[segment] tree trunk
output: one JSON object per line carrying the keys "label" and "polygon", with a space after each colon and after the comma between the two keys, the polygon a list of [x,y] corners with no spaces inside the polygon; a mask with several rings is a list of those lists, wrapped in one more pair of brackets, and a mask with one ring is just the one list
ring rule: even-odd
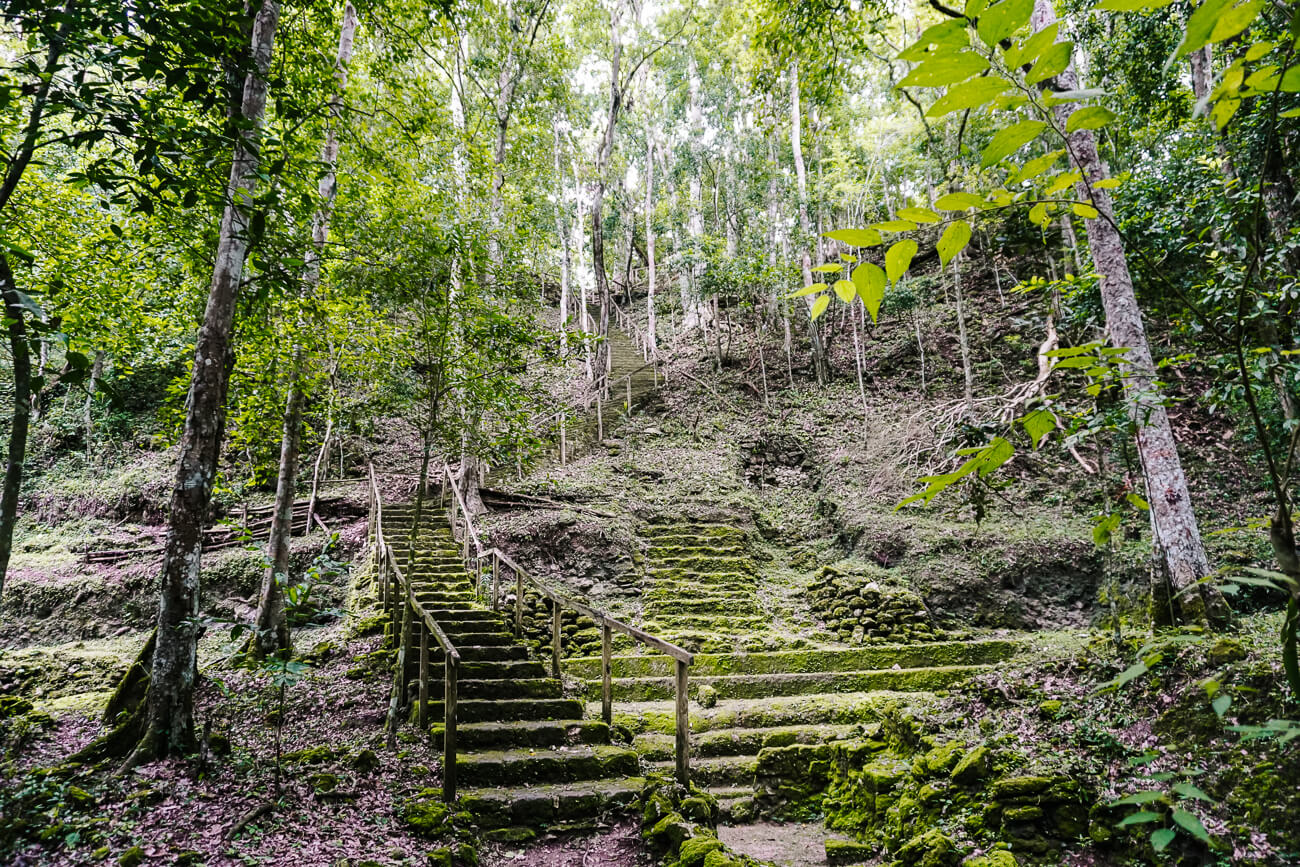
{"label": "tree trunk", "polygon": [[0,252],[0,297],[3,301],[6,313],[14,383],[12,420],[10,428],[6,469],[0,501],[0,594],[2,591],[12,550],[12,543],[24,470],[26,446],[31,416],[31,366],[29,337],[25,319],[26,315],[6,253]]}
{"label": "tree trunk", "polygon": [[689,277],[683,284],[683,331],[689,331],[697,327],[707,330],[710,323],[709,309],[700,295],[700,287],[704,273],[703,250],[704,224],[702,190],[702,161],[699,140],[703,133],[703,111],[700,99],[701,82],[694,53],[688,53],[688,85],[689,99],[687,112],[688,146],[690,153],[688,216],[687,228],[692,244]]}
{"label": "tree trunk", "polygon": [[606,183],[605,175],[612,153],[617,121],[622,108],[623,98],[621,76],[622,45],[619,32],[619,18],[616,6],[609,10],[610,36],[612,47],[610,89],[610,102],[605,129],[596,154],[592,209],[592,260],[600,309],[598,332],[600,339],[597,348],[595,370],[597,377],[603,377],[608,373],[610,361],[608,338],[610,291],[604,256],[603,225],[603,201]]}
{"label": "tree trunk", "polygon": [[162,756],[183,754],[194,746],[193,701],[196,667],[203,527],[217,469],[225,419],[225,399],[233,355],[230,341],[237,296],[248,252],[247,217],[240,205],[252,198],[258,162],[258,141],[267,98],[267,78],[280,8],[278,0],[263,0],[253,27],[251,51],[254,69],[246,78],[241,109],[244,123],[236,140],[209,298],[198,335],[177,473],[170,504],[168,534],[163,559],[159,613],[141,738],[127,764],[133,765]]}
{"label": "tree trunk", "polygon": [[[277,652],[290,653],[290,632],[285,618],[284,593],[290,570],[290,541],[299,463],[304,397],[302,383],[308,353],[301,345],[295,345],[290,366],[275,503],[268,543],[268,555],[271,565],[263,578],[250,648],[255,658],[263,658]],[[322,150],[322,162],[326,169],[318,184],[319,204],[312,223],[312,243],[306,254],[300,297],[305,300],[313,295],[321,280],[321,262],[328,237],[332,211],[337,192],[336,168],[339,150],[336,126],[342,115],[344,93],[357,22],[357,13],[351,2],[345,2],[335,66],[338,87],[328,103],[330,120]],[[309,516],[306,532],[311,531]]]}
{"label": "tree trunk", "polygon": [[[806,172],[803,158],[801,140],[802,115],[800,101],[798,66],[796,62],[790,67],[791,87],[791,143],[796,172],[799,223],[801,235],[800,246],[801,263],[805,285],[811,285],[813,281],[811,256],[809,246],[812,241],[808,209],[808,198]],[[818,383],[824,385],[830,381],[830,370],[817,322],[809,316],[808,323],[812,365]],[[810,310],[814,302],[813,296],[805,296],[807,305]]]}
{"label": "tree trunk", "polygon": [[655,308],[656,272],[654,218],[654,202],[653,198],[655,147],[653,133],[648,133],[647,140],[645,209],[645,221],[647,276],[647,336],[652,357],[658,357],[656,312]]}
{"label": "tree trunk", "polygon": [[[1129,270],[1123,241],[1116,225],[1109,191],[1096,187],[1109,174],[1100,156],[1092,130],[1073,131],[1067,138],[1071,161],[1084,177],[1075,187],[1079,199],[1092,202],[1100,216],[1084,221],[1095,271],[1100,275],[1100,286],[1109,341],[1114,347],[1126,347],[1124,389],[1130,415],[1136,429],[1136,445],[1148,491],[1155,542],[1163,557],[1169,592],[1160,587],[1153,588],[1154,609],[1162,608],[1161,599],[1167,596],[1184,620],[1199,622],[1217,621],[1227,613],[1221,596],[1207,585],[1195,586],[1198,581],[1211,573],[1171,425],[1156,380],[1156,370]],[[1057,20],[1050,0],[1036,0],[1032,23],[1036,32]],[[1072,66],[1055,80],[1063,90],[1077,90],[1077,78]],[[1054,109],[1061,129],[1078,104],[1062,102]]]}
{"label": "tree trunk", "polygon": [[[559,310],[559,331],[562,338],[567,335],[571,304],[570,299],[570,284],[571,264],[569,230],[566,218],[566,208],[564,199],[565,181],[562,159],[562,145],[559,125],[557,122],[554,126],[554,163],[556,183],[556,231],[561,244],[561,264]],[[562,339],[561,351],[567,353]]]}

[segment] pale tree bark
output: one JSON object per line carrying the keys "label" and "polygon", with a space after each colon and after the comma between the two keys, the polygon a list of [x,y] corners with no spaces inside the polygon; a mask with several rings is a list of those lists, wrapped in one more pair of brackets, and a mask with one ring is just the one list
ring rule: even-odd
{"label": "pale tree bark", "polygon": [[[809,246],[812,242],[808,208],[807,178],[802,149],[802,116],[800,97],[798,64],[793,62],[790,68],[791,92],[791,145],[796,173],[799,227],[802,236],[799,243],[802,269],[805,285],[813,284],[812,264]],[[808,322],[812,365],[818,383],[824,385],[831,380],[830,369],[817,323],[809,317]],[[811,310],[814,296],[806,296],[807,307]]]}
{"label": "pale tree bark", "polygon": [[[562,339],[567,336],[571,305],[570,292],[571,262],[569,228],[566,217],[565,190],[565,177],[562,158],[562,141],[558,121],[554,127],[554,167],[556,182],[556,230],[561,246],[560,266],[559,331]],[[561,351],[568,353],[562,340]]]}
{"label": "pale tree bark", "polygon": [[83,408],[83,423],[85,435],[86,454],[91,453],[94,435],[94,421],[92,412],[95,393],[99,388],[104,372],[106,353],[102,350],[95,350],[89,381],[87,385],[87,393]]}
{"label": "pale tree bark", "polygon": [[176,478],[170,502],[168,531],[160,580],[160,603],[139,741],[126,764],[130,766],[159,757],[186,753],[195,745],[193,705],[199,630],[200,577],[203,529],[218,464],[225,419],[225,401],[232,360],[231,335],[237,297],[248,252],[247,210],[252,200],[259,160],[259,142],[267,95],[267,77],[280,11],[278,0],[264,0],[255,17],[251,40],[252,69],[246,77],[240,111],[244,123],[238,127],[208,300],[197,340]]}
{"label": "pale tree bark", "polygon": [[654,133],[651,129],[647,134],[646,176],[644,208],[645,220],[647,275],[647,334],[652,355],[657,357],[658,351],[657,339],[656,296],[656,262],[653,195],[655,163],[655,142]]}
{"label": "pale tree bark", "polygon": [[705,265],[701,258],[704,229],[702,190],[702,160],[699,151],[699,139],[703,131],[703,112],[700,95],[701,83],[696,59],[693,53],[688,53],[688,107],[687,111],[688,149],[691,155],[687,230],[692,242],[693,256],[688,279],[682,282],[683,331],[689,331],[698,327],[706,331],[710,323],[708,308],[700,296],[700,286],[704,273]]}
{"label": "pale tree bark", "polygon": [[[284,609],[284,588],[290,570],[290,542],[301,446],[302,418],[304,401],[303,376],[308,354],[300,342],[293,349],[283,425],[276,495],[268,543],[268,558],[271,564],[263,578],[254,624],[254,634],[249,648],[256,659],[291,650],[290,635]],[[335,65],[336,89],[329,102],[329,120],[321,156],[324,171],[318,183],[319,202],[312,223],[312,242],[305,254],[304,271],[299,289],[300,299],[308,299],[315,293],[321,278],[322,259],[327,241],[337,189],[336,169],[340,147],[336,128],[342,116],[348,66],[351,60],[358,15],[350,0],[345,0]],[[305,328],[305,323],[299,321],[298,328]]]}
{"label": "pale tree bark", "polygon": [[[1156,376],[1156,369],[1128,266],[1124,243],[1115,223],[1113,205],[1108,190],[1096,186],[1108,176],[1092,130],[1077,130],[1066,137],[1071,161],[1083,176],[1076,186],[1076,196],[1092,203],[1100,215],[1084,222],[1094,267],[1099,276],[1108,339],[1113,346],[1127,348],[1123,363],[1125,396],[1136,431],[1136,446],[1146,484],[1155,545],[1163,560],[1163,575],[1153,591],[1153,617],[1167,620],[1168,612],[1176,610],[1185,621],[1216,621],[1227,613],[1220,595],[1207,585],[1194,586],[1211,572],[1177,445]],[[1057,20],[1050,0],[1036,0],[1032,23],[1036,32]],[[1077,90],[1077,77],[1072,67],[1055,80],[1063,90]],[[1056,107],[1056,120],[1061,129],[1078,104],[1064,102]]]}
{"label": "pale tree bark", "polygon": [[604,377],[609,370],[610,354],[608,342],[610,303],[610,288],[605,262],[603,228],[603,204],[606,185],[606,171],[612,154],[617,121],[623,105],[621,70],[623,48],[619,31],[620,18],[617,1],[609,6],[609,22],[611,45],[610,101],[604,132],[598,144],[595,161],[595,177],[592,187],[591,227],[592,233],[592,262],[600,308],[598,327],[599,342],[597,348],[595,364],[596,376]]}

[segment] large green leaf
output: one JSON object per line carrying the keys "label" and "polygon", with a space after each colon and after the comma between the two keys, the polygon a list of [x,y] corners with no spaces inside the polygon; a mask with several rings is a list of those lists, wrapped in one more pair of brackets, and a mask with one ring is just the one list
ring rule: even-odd
{"label": "large green leaf", "polygon": [[1041,54],[1055,42],[1059,31],[1059,22],[1055,22],[1033,34],[1011,48],[1004,53],[1004,59],[1009,67],[1014,68],[1035,62]]}
{"label": "large green leaf", "polygon": [[987,60],[975,52],[963,50],[933,57],[923,62],[900,82],[898,86],[935,87],[942,87],[963,81],[989,68]]}
{"label": "large green leaf", "polygon": [[937,52],[943,49],[961,48],[969,44],[965,21],[958,19],[951,19],[927,28],[914,43],[899,54],[897,58],[910,62],[922,62],[933,52]]}
{"label": "large green leaf", "polygon": [[1048,409],[1039,408],[1028,413],[1020,420],[1035,450],[1039,447],[1042,439],[1056,427],[1056,415]]}
{"label": "large green leaf", "polygon": [[787,298],[797,298],[819,293],[827,289],[827,284],[818,282],[810,285],[790,293],[785,296]]}
{"label": "large green leaf", "polygon": [[978,16],[977,31],[979,36],[987,45],[994,46],[1017,31],[1028,22],[1034,7],[1034,0],[1004,0],[987,8]]}
{"label": "large green leaf", "polygon": [[824,237],[839,241],[854,247],[867,247],[880,245],[884,242],[878,230],[867,228],[869,229],[839,229],[824,233]]}
{"label": "large green leaf", "polygon": [[1092,8],[1097,11],[1115,11],[1119,12],[1148,11],[1163,8],[1171,4],[1174,0],[1103,0]]}
{"label": "large green leaf", "polygon": [[893,220],[891,221],[884,221],[872,224],[870,228],[882,231],[895,232],[901,232],[912,231],[918,227],[914,222],[903,220]]}
{"label": "large green leaf", "polygon": [[886,253],[886,270],[889,281],[896,283],[906,272],[910,265],[911,261],[918,249],[917,241],[910,239],[904,239],[893,244]]}
{"label": "large green leaf", "polygon": [[941,117],[954,112],[979,108],[989,103],[1009,89],[1013,85],[1003,79],[991,76],[975,77],[953,86],[926,111],[926,116],[934,118]]}
{"label": "large green leaf", "polygon": [[852,301],[856,294],[856,286],[852,281],[840,279],[833,284],[832,288],[838,298],[844,303],[848,303]]}
{"label": "large green leaf", "polygon": [[1055,43],[1044,51],[1025,78],[1027,84],[1036,84],[1056,76],[1065,71],[1069,66],[1072,59],[1073,43],[1068,41]]}
{"label": "large green leaf", "polygon": [[1151,833],[1150,838],[1153,848],[1157,852],[1161,852],[1170,845],[1176,836],[1176,830],[1169,828],[1161,828]]}
{"label": "large green leaf", "polygon": [[1211,837],[1199,818],[1195,814],[1175,806],[1171,811],[1170,815],[1175,824],[1184,829],[1194,837],[1204,843],[1211,843]]}
{"label": "large green leaf", "polygon": [[1237,0],[1207,0],[1188,17],[1183,40],[1174,53],[1178,57],[1183,57],[1202,48],[1208,44],[1222,42],[1231,38],[1246,29],[1259,14],[1266,0],[1250,0],[1237,4]]}
{"label": "large green leaf", "polygon": [[935,204],[938,209],[949,211],[965,211],[971,208],[983,208],[986,203],[982,198],[974,194],[966,192],[953,192],[940,197]]}
{"label": "large green leaf", "polygon": [[853,282],[862,301],[873,322],[878,321],[878,314],[884,295],[886,287],[886,276],[884,271],[878,266],[872,263],[863,263],[856,268],[853,273]]}
{"label": "large green leaf", "polygon": [[1039,156],[1028,162],[1010,179],[1008,183],[1017,184],[1036,178],[1051,168],[1060,157],[1066,152],[1062,149],[1058,149]]}
{"label": "large green leaf", "polygon": [[834,263],[829,263],[817,266],[811,269],[813,273],[836,273],[842,270],[842,266]]}
{"label": "large green leaf", "polygon": [[1066,124],[1066,132],[1071,133],[1077,130],[1091,130],[1103,127],[1115,120],[1117,115],[1103,107],[1097,106],[1089,106],[1078,109],[1070,114]]}
{"label": "large green leaf", "polygon": [[814,321],[822,315],[830,304],[830,295],[819,295],[811,306],[810,317]]}
{"label": "large green leaf", "polygon": [[1126,827],[1138,824],[1144,824],[1160,820],[1162,818],[1161,814],[1149,811],[1138,811],[1127,816],[1118,823],[1117,827]]}
{"label": "large green leaf", "polygon": [[972,231],[970,224],[963,220],[958,220],[948,225],[940,237],[936,247],[942,266],[946,266],[961,250],[965,248],[971,239]]}
{"label": "large green leaf", "polygon": [[905,207],[898,210],[897,216],[904,220],[911,221],[917,223],[936,223],[941,221],[940,216],[933,211],[927,208],[917,207]]}
{"label": "large green leaf", "polygon": [[997,132],[983,151],[980,167],[986,168],[1002,160],[1036,137],[1047,125],[1043,121],[1025,120]]}

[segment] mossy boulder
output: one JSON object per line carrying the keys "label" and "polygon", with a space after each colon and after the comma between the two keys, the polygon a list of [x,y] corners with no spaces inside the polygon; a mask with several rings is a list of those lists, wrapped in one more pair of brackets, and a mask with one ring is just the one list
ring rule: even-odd
{"label": "mossy boulder", "polygon": [[994,850],[986,854],[969,858],[962,863],[962,867],[1019,867],[1019,863],[1011,852],[1003,850]]}
{"label": "mossy boulder", "polygon": [[689,839],[695,831],[680,813],[672,812],[665,816],[652,827],[648,828],[643,828],[642,837],[655,849],[666,852],[675,852],[685,840]]}
{"label": "mossy boulder", "polygon": [[984,780],[991,773],[992,753],[988,746],[982,745],[968,751],[952,769],[950,778],[953,782],[963,786],[972,786]]}
{"label": "mossy boulder", "polygon": [[34,705],[28,700],[18,696],[7,695],[0,697],[0,719],[9,718],[27,715],[33,711]]}
{"label": "mossy boulder", "polygon": [[138,867],[144,862],[145,854],[143,848],[137,845],[126,850],[117,858],[117,864],[121,867]]}
{"label": "mossy boulder", "polygon": [[441,800],[441,789],[426,789],[401,804],[399,812],[402,822],[418,835],[430,839],[436,839],[451,833],[453,829],[453,814],[449,807]]}
{"label": "mossy boulder", "polygon": [[861,842],[833,839],[827,839],[825,845],[826,863],[832,867],[838,867],[844,865],[862,864],[874,859],[874,848]]}
{"label": "mossy boulder", "polygon": [[683,841],[678,849],[678,860],[681,867],[702,867],[708,853],[724,849],[723,843],[715,837],[703,835],[699,835]]}

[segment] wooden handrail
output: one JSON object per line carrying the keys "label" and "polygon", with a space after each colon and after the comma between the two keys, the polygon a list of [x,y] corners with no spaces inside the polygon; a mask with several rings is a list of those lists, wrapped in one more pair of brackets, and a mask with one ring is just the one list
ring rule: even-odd
{"label": "wooden handrail", "polygon": [[552,603],[552,668],[554,676],[558,678],[560,673],[562,632],[560,614],[561,608],[568,608],[590,618],[600,626],[602,634],[602,720],[612,725],[612,663],[611,632],[616,630],[675,659],[675,767],[677,779],[685,786],[689,781],[689,734],[688,675],[694,656],[691,652],[620,620],[605,612],[575,600],[555,590],[526,571],[506,553],[495,547],[485,553],[493,557],[492,608],[499,611],[501,569],[503,565],[514,571],[516,586],[515,609],[515,629],[517,637],[522,635],[523,588],[525,580]]}
{"label": "wooden handrail", "polygon": [[405,666],[411,640],[408,618],[399,632],[396,627],[399,595],[402,601],[401,608],[419,617],[419,692],[418,725],[427,732],[428,692],[430,677],[428,636],[432,635],[444,654],[443,800],[455,802],[457,786],[457,751],[456,740],[458,685],[461,657],[457,649],[429,612],[415,595],[413,587],[398,563],[392,547],[383,533],[382,516],[382,499],[377,486],[374,467],[369,467],[372,540],[375,565],[382,588],[382,605],[391,611],[395,624],[394,635],[399,643],[397,658],[398,673],[395,680],[404,690]]}

